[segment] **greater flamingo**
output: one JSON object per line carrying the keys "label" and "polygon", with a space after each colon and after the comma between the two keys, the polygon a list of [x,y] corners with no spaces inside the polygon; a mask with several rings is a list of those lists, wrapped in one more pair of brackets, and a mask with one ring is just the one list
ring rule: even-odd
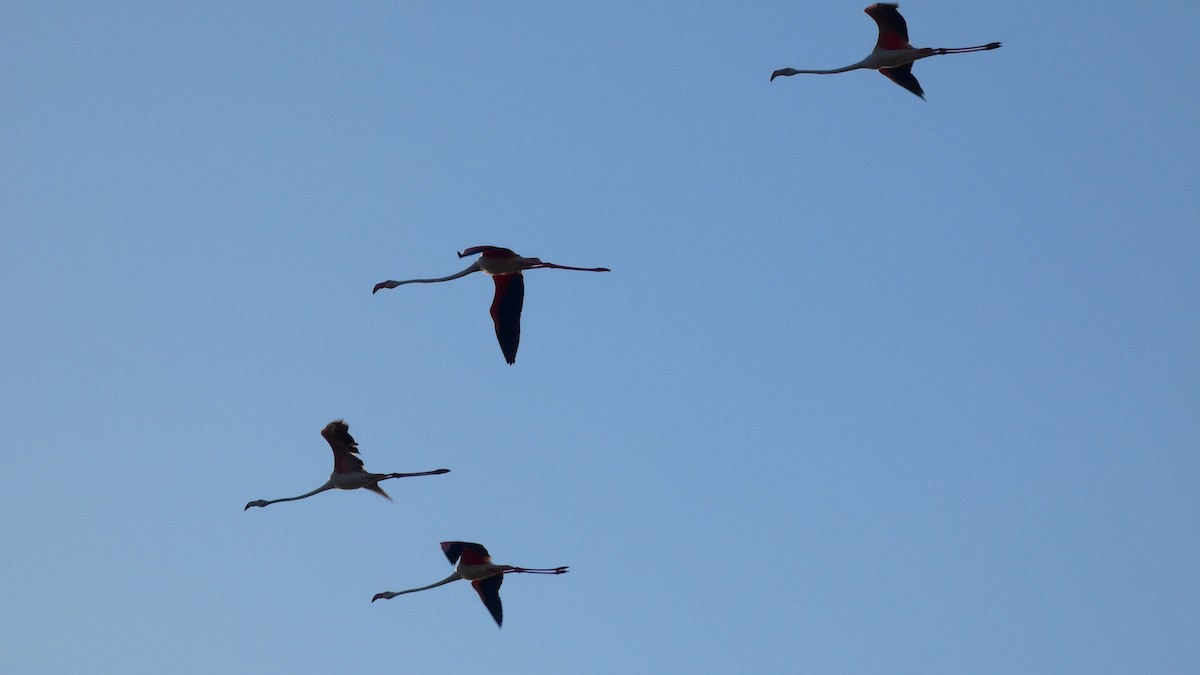
{"label": "greater flamingo", "polygon": [[544,262],[537,258],[525,258],[508,249],[492,246],[475,246],[458,253],[459,258],[481,253],[479,258],[466,269],[454,275],[433,279],[416,279],[400,281],[385,281],[375,285],[372,293],[410,283],[434,283],[452,280],[480,271],[492,277],[495,285],[495,292],[490,311],[494,324],[497,338],[507,363],[511,365],[515,362],[520,338],[520,317],[523,304],[524,291],[523,270],[545,268],[598,272],[609,272],[609,268],[586,268],[565,266]]}
{"label": "greater flamingo", "polygon": [[357,443],[348,431],[348,425],[340,419],[328,424],[321,433],[331,447],[334,455],[334,469],[328,481],[320,487],[306,494],[294,497],[271,500],[257,500],[247,503],[244,510],[254,506],[264,507],[273,503],[300,500],[330,489],[350,490],[364,488],[391,500],[390,496],[377,484],[386,479],[443,474],[448,473],[450,469],[439,469],[431,471],[414,473],[397,473],[379,474],[366,472],[362,461],[358,454]]}
{"label": "greater flamingo", "polygon": [[398,592],[386,592],[378,593],[372,598],[372,602],[381,599],[390,599],[400,595],[431,589],[461,579],[469,580],[498,626],[502,626],[503,612],[499,591],[505,574],[516,573],[547,574],[557,575],[567,573],[568,567],[564,566],[553,568],[527,568],[494,564],[488,552],[482,545],[475,543],[451,541],[439,544],[451,564],[456,564],[455,571],[446,579],[430,585]]}
{"label": "greater flamingo", "polygon": [[785,68],[774,71],[771,76],[772,81],[779,76],[789,76],[797,74],[834,74],[859,69],[875,69],[912,93],[924,99],[924,92],[912,72],[913,61],[936,55],[965,53],[989,50],[1001,47],[1000,41],[979,46],[960,48],[913,48],[909,42],[906,21],[898,11],[898,3],[875,3],[863,10],[876,21],[879,29],[879,36],[874,50],[860,62],[845,67],[832,70],[801,70]]}

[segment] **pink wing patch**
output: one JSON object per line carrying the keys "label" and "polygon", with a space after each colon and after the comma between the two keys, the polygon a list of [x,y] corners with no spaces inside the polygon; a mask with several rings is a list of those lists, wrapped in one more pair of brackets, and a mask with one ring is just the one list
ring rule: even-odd
{"label": "pink wing patch", "polygon": [[893,3],[875,3],[864,10],[877,24],[879,31],[879,37],[876,45],[876,49],[893,50],[910,48],[909,39],[906,21],[898,11],[898,5]]}
{"label": "pink wing patch", "polygon": [[489,564],[491,559],[486,550],[472,545],[465,545],[461,555],[461,561],[463,565],[471,566]]}
{"label": "pink wing patch", "polygon": [[491,560],[490,555],[482,545],[468,542],[452,541],[448,542],[441,542],[440,546],[451,564],[456,564],[461,561],[465,565],[488,564]]}
{"label": "pink wing patch", "polygon": [[896,50],[910,48],[908,40],[893,32],[888,31],[881,33],[877,44],[879,48],[886,50]]}

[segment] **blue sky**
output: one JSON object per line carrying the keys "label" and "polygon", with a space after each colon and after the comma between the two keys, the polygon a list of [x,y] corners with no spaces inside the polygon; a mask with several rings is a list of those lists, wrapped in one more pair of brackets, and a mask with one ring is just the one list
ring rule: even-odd
{"label": "blue sky", "polygon": [[[0,494],[1,671],[29,673],[564,672],[1063,673],[1187,672],[1200,668],[1200,446],[1198,98],[1188,63],[1200,11],[1193,3],[953,3],[903,2],[914,45],[955,47],[1003,40],[1004,49],[917,63],[927,103],[871,72],[767,80],[776,67],[835,68],[865,57],[876,34],[860,3],[463,3],[9,3],[0,12],[3,237],[0,419],[9,430],[9,482]],[[507,367],[491,333],[487,278],[369,293],[380,279],[443,276],[463,268],[454,252],[483,243],[612,274],[529,271],[520,358]],[[572,567],[565,577],[514,576],[504,584],[505,626],[499,631],[465,582],[371,605],[372,594],[432,583],[449,573],[439,540],[481,541],[501,563]],[[332,463],[319,429],[344,416],[371,471],[453,470],[450,475],[390,482],[393,504],[360,490],[243,512],[247,500],[298,495],[323,483]]]}

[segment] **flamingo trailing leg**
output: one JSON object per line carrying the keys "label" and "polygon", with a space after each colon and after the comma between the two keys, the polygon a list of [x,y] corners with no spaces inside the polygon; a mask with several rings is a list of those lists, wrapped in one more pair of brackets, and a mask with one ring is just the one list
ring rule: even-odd
{"label": "flamingo trailing leg", "polygon": [[506,361],[511,366],[515,361],[520,339],[520,318],[523,306],[524,290],[523,270],[544,268],[596,272],[609,272],[608,268],[587,268],[559,265],[542,261],[538,258],[525,258],[508,249],[492,246],[476,246],[465,250],[457,255],[461,258],[478,254],[479,258],[464,270],[456,274],[441,278],[397,281],[390,280],[376,284],[372,293],[410,283],[437,283],[455,279],[480,271],[492,277],[495,285],[495,292],[490,311],[494,324],[496,335]]}
{"label": "flamingo trailing leg", "polygon": [[831,70],[799,70],[792,68],[784,68],[774,71],[771,76],[772,82],[776,77],[800,74],[834,74],[859,69],[874,69],[914,94],[924,99],[923,89],[912,72],[912,63],[920,59],[938,55],[967,53],[991,50],[1001,47],[1000,41],[978,46],[958,48],[914,48],[909,42],[906,21],[898,11],[898,3],[876,3],[863,10],[876,21],[879,29],[879,36],[874,50],[863,60],[845,67]]}
{"label": "flamingo trailing leg", "polygon": [[244,510],[254,507],[264,507],[273,503],[300,500],[331,489],[349,490],[363,488],[379,494],[391,501],[390,497],[378,483],[388,479],[442,474],[448,473],[450,469],[439,469],[431,471],[412,473],[396,473],[378,474],[365,471],[363,463],[358,454],[357,443],[348,431],[348,426],[340,419],[328,424],[321,433],[331,447],[334,455],[334,469],[329,479],[325,484],[306,494],[294,497],[271,500],[257,500],[247,503]]}
{"label": "flamingo trailing leg", "polygon": [[451,564],[456,564],[455,570],[449,577],[430,585],[397,592],[384,592],[376,594],[371,600],[390,599],[400,595],[427,590],[462,579],[469,580],[498,626],[502,626],[503,612],[499,591],[505,574],[521,573],[559,575],[568,572],[568,567],[564,566],[553,568],[527,568],[494,564],[487,550],[481,544],[455,541],[440,544],[446,556]]}

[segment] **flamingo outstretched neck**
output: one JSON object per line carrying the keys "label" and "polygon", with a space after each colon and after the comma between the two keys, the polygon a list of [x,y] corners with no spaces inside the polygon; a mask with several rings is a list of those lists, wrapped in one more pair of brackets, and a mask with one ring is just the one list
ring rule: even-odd
{"label": "flamingo outstretched neck", "polygon": [[465,249],[457,254],[461,258],[473,255],[480,256],[470,267],[454,275],[433,279],[389,280],[376,284],[372,293],[410,283],[434,283],[453,280],[480,270],[494,279],[495,291],[490,311],[494,325],[496,337],[506,361],[509,365],[514,364],[520,340],[520,316],[523,308],[524,290],[523,271],[543,268],[593,272],[610,272],[608,268],[601,267],[589,268],[560,265],[543,261],[539,258],[526,258],[509,249],[495,246],[476,246]]}
{"label": "flamingo outstretched neck", "polygon": [[504,575],[518,573],[557,575],[564,574],[570,570],[567,566],[552,568],[528,568],[494,564],[489,553],[482,545],[469,542],[449,541],[440,544],[449,562],[456,565],[455,571],[445,579],[429,585],[397,592],[382,592],[374,595],[371,602],[383,599],[390,599],[400,595],[428,590],[461,579],[469,580],[499,628],[503,624],[503,610],[499,594]]}
{"label": "flamingo outstretched neck", "polygon": [[893,3],[876,3],[863,10],[876,21],[880,33],[875,48],[866,58],[854,64],[840,68],[828,70],[806,70],[791,68],[780,68],[771,74],[771,82],[777,77],[801,74],[835,74],[860,69],[874,69],[924,100],[924,91],[911,71],[914,61],[937,55],[957,54],[991,50],[1001,47],[1000,41],[972,47],[942,48],[914,48],[909,42],[907,23],[898,10],[898,5]]}
{"label": "flamingo outstretched neck", "polygon": [[479,263],[477,261],[464,270],[456,274],[441,278],[423,279],[415,279],[399,281],[390,280],[381,282],[375,285],[372,291],[372,295],[382,289],[390,289],[395,288],[401,285],[413,283],[435,283],[453,280],[465,276],[474,272],[480,271]]}
{"label": "flamingo outstretched neck", "polygon": [[321,486],[310,492],[299,496],[270,500],[257,500],[246,503],[244,511],[252,507],[265,507],[273,503],[301,500],[331,489],[348,490],[363,488],[376,493],[391,501],[390,497],[379,484],[383,480],[398,478],[438,475],[448,473],[449,469],[441,469],[411,473],[392,473],[380,474],[367,472],[358,453],[357,443],[349,433],[348,426],[340,418],[328,424],[321,433],[329,444],[334,456],[334,469],[329,479]]}

